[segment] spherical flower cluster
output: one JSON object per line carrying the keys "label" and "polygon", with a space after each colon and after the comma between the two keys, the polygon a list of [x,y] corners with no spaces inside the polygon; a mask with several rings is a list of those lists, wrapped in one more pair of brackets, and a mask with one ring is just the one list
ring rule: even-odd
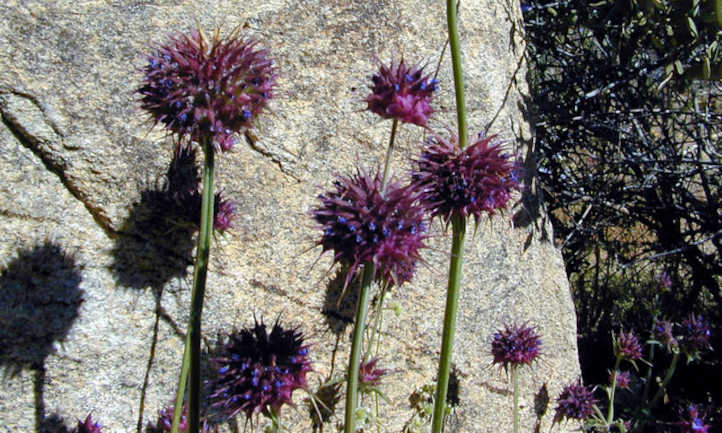
{"label": "spherical flower cluster", "polygon": [[642,358],[642,349],[637,337],[631,331],[627,333],[620,331],[615,340],[615,352],[617,356],[621,356],[622,359],[633,361]]}
{"label": "spherical flower cluster", "polygon": [[668,348],[672,348],[677,347],[678,343],[676,339],[673,334],[673,323],[669,321],[664,320],[660,320],[655,323],[654,328],[654,336],[658,342],[664,345]]}
{"label": "spherical flower cluster", "polygon": [[376,368],[379,358],[373,358],[369,360],[361,363],[359,369],[359,384],[361,388],[368,387],[374,387],[379,385],[382,377],[388,372],[384,369]]}
{"label": "spherical flower cluster", "polygon": [[294,329],[283,329],[277,321],[269,333],[264,323],[255,322],[255,326],[232,334],[219,356],[210,360],[218,367],[218,378],[211,382],[211,398],[216,401],[212,404],[231,417],[242,411],[249,418],[254,414],[270,409],[277,413],[283,404],[290,403],[293,391],[307,386],[306,375],[311,369],[308,357],[308,347],[304,345],[302,333]]}
{"label": "spherical flower cluster", "polygon": [[78,421],[76,428],[72,430],[72,433],[102,433],[102,426],[98,423],[93,421],[91,415],[89,414],[84,421]]}
{"label": "spherical flower cluster", "polygon": [[708,322],[700,315],[691,314],[688,318],[683,321],[681,325],[681,337],[680,335],[682,349],[688,354],[693,356],[697,356],[701,350],[708,349],[710,348],[711,331]]}
{"label": "spherical flower cluster", "polygon": [[242,37],[235,32],[226,38],[221,38],[217,31],[209,41],[198,31],[188,35],[175,35],[168,44],[160,46],[154,53],[147,56],[148,63],[144,70],[144,83],[137,91],[141,96],[141,106],[151,114],[156,123],[160,123],[178,137],[181,142],[199,142],[203,139],[212,139],[216,150],[229,150],[234,144],[233,135],[249,127],[271,98],[276,78],[267,50],[257,48],[256,42]]}
{"label": "spherical flower cluster", "polygon": [[697,406],[690,404],[687,409],[687,417],[681,416],[681,420],[676,424],[679,425],[682,433],[707,433],[710,425],[704,424],[705,414],[701,413]]}
{"label": "spherical flower cluster", "polygon": [[593,414],[594,410],[594,406],[597,402],[593,394],[595,389],[577,383],[565,386],[557,399],[558,404],[555,413],[554,422],[558,422],[565,418],[580,420],[585,420]]}
{"label": "spherical flower cluster", "polygon": [[433,216],[439,215],[447,222],[453,213],[458,213],[465,217],[473,215],[477,223],[483,213],[491,214],[498,210],[506,208],[512,192],[519,189],[519,175],[520,167],[507,155],[499,142],[492,136],[481,138],[462,150],[454,138],[446,140],[436,135],[419,160],[415,160],[416,168],[412,175],[426,190],[424,200],[430,208]]}
{"label": "spherical flower cluster", "polygon": [[223,232],[233,227],[232,224],[236,211],[236,202],[229,199],[224,199],[220,193],[216,193],[214,197],[214,219],[213,226],[216,231]]}
{"label": "spherical flower cluster", "polygon": [[[154,424],[149,422],[146,427],[146,433],[170,433],[171,431],[174,412],[174,407],[167,407],[159,412],[158,421]],[[188,429],[188,406],[183,404],[182,412],[178,426],[179,433],[185,433]],[[217,433],[217,428],[210,427],[208,423],[204,421],[200,430],[201,433]]]}
{"label": "spherical flower cluster", "polygon": [[502,364],[505,370],[510,365],[513,367],[524,364],[528,365],[538,358],[540,354],[541,339],[535,328],[523,325],[521,326],[515,324],[510,326],[505,324],[505,330],[500,330],[495,333],[491,344],[494,364]]}
{"label": "spherical flower cluster", "polygon": [[388,66],[382,65],[377,73],[372,76],[373,85],[371,87],[372,92],[366,99],[369,110],[385,118],[391,118],[425,127],[429,117],[433,111],[430,105],[430,99],[437,86],[437,81],[424,75],[422,67],[406,65],[403,59],[398,64],[392,63]]}
{"label": "spherical flower cluster", "polygon": [[335,183],[335,190],[320,195],[321,205],[310,213],[321,226],[324,234],[319,242],[324,251],[333,251],[334,261],[348,266],[347,285],[363,263],[372,262],[376,267],[378,277],[389,284],[400,285],[412,278],[416,263],[419,259],[419,250],[424,247],[424,240],[427,236],[424,222],[425,208],[419,203],[420,191],[415,185],[402,186],[393,180],[383,189],[380,177],[357,172],[355,176],[338,178]]}
{"label": "spherical flower cluster", "polygon": [[[631,375],[629,371],[617,371],[616,379],[615,384],[616,387],[622,389],[629,389],[631,381]],[[614,372],[610,372],[610,378],[609,376],[610,385],[614,377]]]}

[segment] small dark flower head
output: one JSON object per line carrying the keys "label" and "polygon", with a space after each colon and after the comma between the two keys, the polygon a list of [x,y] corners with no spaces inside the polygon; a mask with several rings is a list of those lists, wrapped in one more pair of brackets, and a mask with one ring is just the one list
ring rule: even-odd
{"label": "small dark flower head", "polygon": [[[174,412],[174,407],[170,406],[160,411],[157,422],[153,424],[149,422],[146,427],[146,433],[170,433],[171,431]],[[181,433],[187,432],[188,428],[188,408],[187,404],[184,404],[178,426],[178,431]],[[204,420],[200,430],[201,433],[217,433],[217,428],[211,426]]]}
{"label": "small dark flower head", "polygon": [[711,349],[710,342],[711,334],[710,327],[705,318],[700,315],[692,314],[682,322],[681,327],[680,345],[685,353],[692,357],[699,357],[700,351]]}
{"label": "small dark flower head", "polygon": [[[624,389],[629,389],[631,381],[631,375],[629,371],[618,371],[616,377],[616,382],[615,384],[617,388]],[[614,378],[613,376],[614,372],[610,372],[609,382],[611,383]]]}
{"label": "small dark flower head", "polygon": [[578,383],[565,386],[557,399],[557,406],[554,419],[555,424],[565,418],[569,419],[584,420],[588,419],[594,413],[594,406],[597,402],[593,395],[594,389],[590,387],[586,387]]}
{"label": "small dark flower head", "polygon": [[681,433],[707,433],[710,425],[704,424],[706,414],[700,412],[699,408],[691,403],[687,408],[687,417],[680,413],[680,421],[676,424],[680,426]]}
{"label": "small dark flower head", "polygon": [[672,287],[673,282],[670,276],[667,272],[661,272],[656,276],[656,280],[660,288],[664,289],[668,289]]}
{"label": "small dark flower head", "polygon": [[430,99],[437,86],[437,81],[423,74],[423,67],[415,66],[407,66],[403,59],[398,64],[392,63],[388,66],[382,65],[377,73],[372,76],[371,94],[366,98],[369,110],[385,118],[393,118],[402,122],[411,123],[421,126],[426,126],[429,117],[433,111],[430,105]]}
{"label": "small dark flower head", "polygon": [[432,216],[440,216],[447,223],[453,213],[458,213],[465,217],[473,215],[477,223],[483,213],[492,214],[496,211],[505,209],[511,197],[512,191],[520,189],[520,167],[505,152],[500,142],[494,140],[494,136],[481,138],[464,149],[460,149],[454,137],[449,140],[436,136],[430,139],[430,144],[419,159],[415,161],[416,167],[411,176],[425,188],[424,201],[431,210]]}
{"label": "small dark flower head", "polygon": [[378,363],[378,358],[373,358],[365,362],[362,362],[359,367],[359,384],[362,388],[367,387],[374,387],[379,385],[382,377],[388,372],[384,369],[376,368],[376,364]]}
{"label": "small dark flower head", "polygon": [[310,212],[312,216],[321,226],[323,234],[319,243],[324,251],[333,251],[334,261],[347,266],[349,270],[345,282],[346,286],[364,263],[371,262],[376,266],[378,278],[389,284],[399,285],[411,279],[420,256],[418,251],[424,247],[424,241],[427,237],[424,217],[426,210],[420,203],[420,190],[414,185],[403,186],[392,180],[383,192],[380,175],[372,176],[359,171],[354,177],[338,177],[335,183],[335,190],[320,195],[321,205]]}
{"label": "small dark flower head", "polygon": [[622,359],[633,361],[642,358],[642,349],[637,337],[635,336],[633,332],[626,332],[620,331],[614,342],[616,356],[621,356]]}
{"label": "small dark flower head", "polygon": [[78,421],[76,428],[72,430],[72,433],[102,433],[102,427],[98,422],[94,422],[90,414],[89,414],[84,421]]}
{"label": "small dark flower head", "polygon": [[492,347],[493,363],[502,365],[506,370],[509,366],[528,365],[538,358],[540,354],[541,339],[535,328],[523,325],[520,326],[515,324],[510,326],[505,324],[505,330],[500,330],[495,333],[491,344]]}
{"label": "small dark flower head", "polygon": [[235,201],[228,199],[224,199],[220,193],[215,193],[214,210],[214,229],[220,232],[224,232],[232,227],[232,222],[236,212],[236,205]]}
{"label": "small dark flower head", "polygon": [[654,328],[654,336],[658,342],[665,346],[669,349],[675,348],[679,345],[673,334],[673,323],[669,321],[664,320],[660,320],[655,323]]}
{"label": "small dark flower head", "polygon": [[231,334],[219,357],[210,360],[217,366],[218,378],[211,383],[211,398],[216,402],[212,404],[231,418],[242,411],[248,418],[270,408],[277,414],[283,404],[290,403],[293,391],[307,386],[306,374],[312,369],[308,357],[308,346],[304,345],[302,333],[295,329],[283,329],[277,321],[269,333],[265,324],[256,322],[255,326]]}
{"label": "small dark flower head", "polygon": [[241,36],[236,32],[222,39],[217,31],[209,41],[200,32],[194,32],[189,35],[180,34],[172,37],[169,43],[160,46],[154,53],[147,56],[148,63],[144,70],[144,83],[137,91],[141,96],[141,106],[150,113],[156,123],[160,123],[184,143],[199,142],[203,139],[212,139],[216,150],[229,150],[234,144],[233,135],[247,129],[267,105],[276,83],[276,77],[267,50],[258,48],[256,42]]}

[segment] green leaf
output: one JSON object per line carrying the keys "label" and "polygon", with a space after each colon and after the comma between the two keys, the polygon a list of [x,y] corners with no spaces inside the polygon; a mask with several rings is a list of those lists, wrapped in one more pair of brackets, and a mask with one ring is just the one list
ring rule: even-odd
{"label": "green leaf", "polygon": [[697,39],[699,35],[695,24],[693,19],[691,17],[687,17],[687,25],[693,38],[696,40]]}

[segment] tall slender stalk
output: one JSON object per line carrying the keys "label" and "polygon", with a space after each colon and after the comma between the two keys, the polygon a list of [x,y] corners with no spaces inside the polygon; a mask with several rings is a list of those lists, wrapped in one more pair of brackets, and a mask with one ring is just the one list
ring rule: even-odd
{"label": "tall slender stalk", "polygon": [[214,200],[213,187],[214,165],[214,151],[210,138],[205,138],[201,144],[204,156],[202,202],[201,209],[200,227],[193,278],[190,315],[187,330],[183,361],[179,380],[171,432],[178,433],[178,426],[182,412],[183,402],[187,378],[190,374],[188,402],[189,433],[198,433],[200,426],[200,358],[201,320],[208,266],[208,261],[213,224]]}
{"label": "tall slender stalk", "polygon": [[369,306],[370,294],[370,289],[375,271],[373,264],[369,262],[364,265],[359,296],[357,302],[357,306],[348,371],[347,387],[345,411],[345,420],[344,433],[355,433],[356,415],[356,411],[358,404],[358,387],[359,371],[363,339],[363,333]]}
{"label": "tall slender stalk", "polygon": [[611,426],[614,419],[614,402],[618,370],[621,362],[622,356],[621,354],[618,354],[616,360],[614,368],[612,375],[611,388],[609,394],[609,402],[607,418],[607,426]]}
{"label": "tall slender stalk", "polygon": [[513,433],[519,433],[519,384],[518,375],[519,366],[514,364],[513,364],[511,368],[512,377],[513,395]]}
{"label": "tall slender stalk", "polygon": [[[442,337],[442,344],[432,422],[432,433],[441,433],[445,412],[454,336],[459,293],[462,270],[464,242],[466,229],[466,218],[456,213],[451,216],[452,228],[452,244],[443,332]],[[467,129],[464,90],[463,74],[457,24],[458,3],[453,0],[447,0],[447,20],[450,51],[453,71],[457,113],[459,146],[463,149],[467,144]]]}
{"label": "tall slender stalk", "polygon": [[389,144],[386,154],[383,174],[382,181],[382,192],[384,191],[389,179],[390,175],[390,169],[394,147],[395,138],[398,126],[398,119],[394,118],[393,121]]}
{"label": "tall slender stalk", "polygon": [[674,373],[677,365],[680,354],[680,351],[675,351],[669,368],[668,369],[663,380],[649,405],[650,408],[653,408],[659,401],[662,397],[666,388]]}
{"label": "tall slender stalk", "polygon": [[445,310],[441,352],[436,390],[432,423],[432,433],[440,433],[442,428],[446,405],[446,401],[451,363],[451,357],[455,330],[457,309],[463,261],[463,252],[465,236],[466,218],[456,213],[451,217],[452,227],[452,244],[446,305]]}

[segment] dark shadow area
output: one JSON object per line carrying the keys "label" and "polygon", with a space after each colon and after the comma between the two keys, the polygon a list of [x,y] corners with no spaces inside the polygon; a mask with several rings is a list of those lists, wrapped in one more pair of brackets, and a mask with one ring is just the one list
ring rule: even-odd
{"label": "dark shadow area", "polygon": [[57,413],[53,413],[45,418],[39,428],[38,433],[67,433],[70,431],[67,427],[63,418]]}
{"label": "dark shadow area", "polygon": [[142,387],[136,432],[140,433],[143,427],[145,396],[155,355],[160,320],[167,322],[179,336],[183,337],[182,331],[163,308],[161,300],[164,286],[174,278],[182,279],[186,277],[193,262],[194,237],[198,229],[201,200],[199,188],[201,182],[200,171],[196,162],[197,151],[190,147],[177,149],[165,175],[141,192],[140,200],[132,205],[128,218],[123,224],[112,251],[114,261],[111,269],[118,285],[140,290],[151,289],[155,299],[155,318],[149,356]]}
{"label": "dark shadow area", "polygon": [[328,283],[322,311],[329,328],[335,335],[340,336],[354,320],[356,305],[358,295],[357,293],[355,279],[350,282],[344,291],[344,285],[347,269],[339,268],[334,276]]}
{"label": "dark shadow area", "polygon": [[541,426],[542,420],[548,409],[550,398],[548,391],[547,385],[548,384],[544,383],[539,390],[535,395],[534,400],[534,411],[537,419],[536,420],[534,431],[535,433],[539,433],[541,430]]}
{"label": "dark shadow area", "polygon": [[34,382],[36,431],[48,431],[45,426],[61,425],[45,418],[44,386],[45,382],[45,360],[50,354],[55,353],[55,344],[65,341],[73,322],[78,318],[83,292],[79,285],[82,281],[81,268],[74,256],[65,252],[55,243],[47,241],[30,249],[20,249],[16,258],[10,261],[0,274],[0,363],[6,377],[12,377],[26,367],[34,371]]}

